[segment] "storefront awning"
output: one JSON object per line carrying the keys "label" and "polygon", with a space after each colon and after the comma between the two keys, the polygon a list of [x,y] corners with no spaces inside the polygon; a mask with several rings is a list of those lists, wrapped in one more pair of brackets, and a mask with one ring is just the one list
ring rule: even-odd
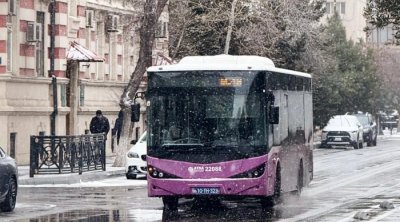
{"label": "storefront awning", "polygon": [[103,62],[106,60],[95,53],[81,45],[77,42],[73,41],[74,42],[70,42],[70,46],[67,52],[67,60],[69,60],[81,62]]}

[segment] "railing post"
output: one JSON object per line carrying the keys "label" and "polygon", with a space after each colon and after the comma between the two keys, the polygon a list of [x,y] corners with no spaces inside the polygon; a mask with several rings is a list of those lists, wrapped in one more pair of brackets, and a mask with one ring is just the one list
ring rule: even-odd
{"label": "railing post", "polygon": [[36,171],[35,154],[35,148],[36,150],[35,141],[35,136],[31,136],[30,139],[30,177],[34,177],[35,169]]}
{"label": "railing post", "polygon": [[106,134],[103,134],[103,145],[101,150],[102,158],[103,171],[106,171]]}
{"label": "railing post", "polygon": [[70,151],[71,153],[71,172],[73,173],[75,172],[76,160],[76,156],[77,152],[76,147],[74,141],[74,139],[70,137],[68,137],[68,144],[67,142]]}
{"label": "railing post", "polygon": [[81,175],[83,170],[83,142],[81,136],[79,139],[79,156],[78,154],[79,160],[78,160],[79,162],[79,175]]}
{"label": "railing post", "polygon": [[[63,161],[64,151],[62,145],[61,147],[61,142],[62,138],[58,136],[57,139],[58,143],[59,155],[58,153],[59,157],[59,162],[60,172],[61,174],[64,167],[64,159]],[[56,137],[54,137],[54,142],[56,139]]]}
{"label": "railing post", "polygon": [[92,153],[92,141],[90,141],[94,138],[90,136],[90,137],[85,136],[85,149],[87,160],[86,158],[87,167],[87,171],[90,171],[90,167],[93,156]]}

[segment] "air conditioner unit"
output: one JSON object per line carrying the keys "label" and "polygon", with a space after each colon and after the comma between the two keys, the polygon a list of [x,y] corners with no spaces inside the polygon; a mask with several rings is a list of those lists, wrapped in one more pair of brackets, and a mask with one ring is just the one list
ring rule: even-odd
{"label": "air conditioner unit", "polygon": [[109,16],[107,24],[107,31],[110,32],[118,32],[119,22],[119,16],[117,15],[112,15],[110,16]]}
{"label": "air conditioner unit", "polygon": [[94,11],[92,10],[86,10],[86,27],[89,28],[93,28],[94,22]]}
{"label": "air conditioner unit", "polygon": [[17,9],[17,7],[16,0],[8,0],[8,14],[11,15],[16,15]]}
{"label": "air conditioner unit", "polygon": [[157,24],[156,32],[155,33],[155,37],[158,38],[166,38],[167,36],[167,22],[159,21]]}
{"label": "air conditioner unit", "polygon": [[42,40],[42,24],[34,22],[28,22],[26,32],[26,41],[29,42],[37,42]]}

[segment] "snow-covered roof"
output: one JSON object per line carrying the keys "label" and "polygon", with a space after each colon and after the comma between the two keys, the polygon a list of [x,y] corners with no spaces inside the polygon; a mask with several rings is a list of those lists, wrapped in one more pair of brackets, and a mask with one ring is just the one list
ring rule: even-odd
{"label": "snow-covered roof", "polygon": [[72,42],[70,42],[70,46],[67,52],[67,60],[71,60],[83,62],[103,62],[104,60],[105,59],[99,56],[95,53],[76,42],[74,41]]}
{"label": "snow-covered roof", "polygon": [[310,74],[289,70],[278,68],[276,68],[272,60],[268,58],[259,56],[247,55],[217,55],[213,56],[192,56],[184,57],[179,63],[170,65],[156,66],[149,67],[147,71],[150,72],[157,72],[180,71],[189,71],[202,70],[206,71],[219,70],[219,71],[226,70],[261,70],[277,72],[290,74],[300,76],[311,78]]}

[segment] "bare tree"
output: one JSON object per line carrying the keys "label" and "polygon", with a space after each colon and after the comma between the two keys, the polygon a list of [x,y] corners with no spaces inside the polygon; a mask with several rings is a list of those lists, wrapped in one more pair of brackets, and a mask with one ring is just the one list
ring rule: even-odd
{"label": "bare tree", "polygon": [[235,9],[237,1],[238,0],[233,0],[231,7],[231,13],[229,19],[229,24],[226,38],[225,45],[224,54],[228,54],[229,50],[230,41],[235,19]]}
{"label": "bare tree", "polygon": [[116,157],[113,166],[123,166],[125,161],[124,157],[129,145],[129,140],[132,130],[132,125],[130,117],[130,107],[134,102],[135,93],[138,91],[141,81],[148,67],[152,65],[152,55],[155,38],[155,33],[158,20],[168,1],[169,0],[145,0],[143,14],[140,20],[140,29],[139,33],[140,37],[140,44],[138,61],[134,71],[131,76],[128,84],[120,98],[120,106],[124,113],[123,125],[119,144],[116,150]]}
{"label": "bare tree", "polygon": [[305,1],[300,0],[266,1],[256,0],[226,1],[212,1],[192,0],[187,4],[183,4],[186,0],[175,0],[170,3],[170,51],[173,57],[181,58],[187,55],[212,55],[226,53],[225,47],[229,47],[229,54],[240,55],[247,54],[265,56],[274,60],[278,66],[300,70],[309,71],[310,67],[316,67],[321,64],[322,56],[320,50],[320,31],[319,19],[323,14],[323,5],[321,0]]}

